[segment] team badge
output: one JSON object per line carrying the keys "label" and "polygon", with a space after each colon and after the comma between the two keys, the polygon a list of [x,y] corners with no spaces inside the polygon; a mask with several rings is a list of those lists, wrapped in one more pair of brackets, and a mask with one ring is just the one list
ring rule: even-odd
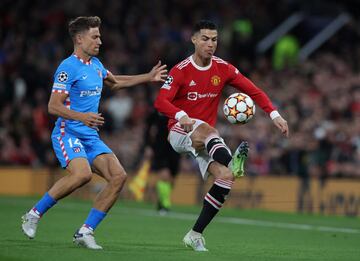
{"label": "team badge", "polygon": [[221,80],[219,76],[215,75],[211,77],[211,82],[214,86],[218,86],[220,84]]}
{"label": "team badge", "polygon": [[79,147],[74,147],[73,150],[75,153],[79,153],[81,150],[81,148]]}
{"label": "team badge", "polygon": [[68,74],[64,71],[61,71],[57,76],[58,81],[61,82],[66,82],[68,78]]}
{"label": "team badge", "polygon": [[97,72],[100,78],[104,78],[102,76],[101,70],[99,69],[97,69]]}

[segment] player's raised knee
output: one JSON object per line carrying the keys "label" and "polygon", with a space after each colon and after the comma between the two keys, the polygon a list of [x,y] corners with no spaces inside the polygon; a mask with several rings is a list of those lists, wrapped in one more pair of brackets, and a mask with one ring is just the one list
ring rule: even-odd
{"label": "player's raised knee", "polygon": [[91,180],[92,176],[92,173],[88,171],[84,171],[80,172],[81,171],[74,173],[73,172],[74,178],[75,176],[79,184],[83,184],[82,185],[87,183]]}
{"label": "player's raised knee", "polygon": [[111,179],[108,181],[114,186],[120,188],[123,186],[126,181],[127,177],[127,175],[125,171],[119,171],[117,172],[112,174]]}

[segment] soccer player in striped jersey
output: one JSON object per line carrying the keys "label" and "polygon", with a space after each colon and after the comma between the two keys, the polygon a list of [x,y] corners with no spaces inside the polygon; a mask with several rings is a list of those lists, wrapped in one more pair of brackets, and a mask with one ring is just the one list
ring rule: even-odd
{"label": "soccer player in striped jersey", "polygon": [[126,173],[119,161],[112,151],[99,137],[98,128],[104,124],[104,119],[98,111],[102,90],[104,84],[113,90],[117,90],[142,83],[154,81],[164,81],[167,73],[166,66],[159,63],[148,73],[130,76],[114,75],[105,68],[97,57],[101,45],[100,34],[100,17],[94,17],[78,17],[69,23],[69,32],[74,44],[74,52],[60,64],[54,76],[54,81],[48,107],[49,113],[58,116],[56,123],[51,136],[55,153],[62,167],[68,171],[68,175],[58,180],[33,208],[23,216],[22,231],[31,239],[35,237],[37,226],[40,219],[46,212],[60,200],[91,180],[93,172],[101,176],[107,181],[107,185],[97,196],[86,220],[74,235],[73,240],[77,245],[92,249],[103,249],[96,242],[94,238],[94,230],[104,218],[117,199],[126,179]]}
{"label": "soccer player in striped jersey", "polygon": [[244,164],[248,151],[248,146],[246,142],[242,142],[233,155],[215,128],[218,106],[223,88],[228,84],[249,95],[270,117],[275,125],[284,135],[288,137],[288,127],[286,122],[275,108],[266,94],[245,77],[233,65],[213,55],[217,46],[218,34],[216,25],[210,21],[201,21],[194,26],[192,41],[195,47],[195,52],[190,56],[172,68],[167,79],[161,88],[155,103],[155,107],[169,118],[168,126],[169,130],[168,138],[174,150],[180,153],[189,153],[197,160],[203,179],[206,179],[209,174],[213,175],[215,180],[213,185],[205,196],[202,210],[194,226],[185,236],[183,240],[186,246],[190,246],[196,251],[207,251],[202,233],[223,205],[236,177],[244,176]]}

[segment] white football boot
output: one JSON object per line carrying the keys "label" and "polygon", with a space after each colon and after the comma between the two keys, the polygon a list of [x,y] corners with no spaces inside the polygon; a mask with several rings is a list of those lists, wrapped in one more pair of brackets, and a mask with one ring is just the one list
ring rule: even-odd
{"label": "white football boot", "polygon": [[195,251],[204,252],[209,250],[205,248],[205,240],[203,236],[199,233],[193,232],[195,231],[190,230],[185,236],[183,239],[183,241],[186,247],[190,247]]}
{"label": "white football boot", "polygon": [[29,237],[29,239],[34,239],[36,234],[37,226],[40,218],[36,216],[29,213],[26,213],[26,214],[22,216],[22,230],[25,235]]}
{"label": "white football boot", "polygon": [[79,230],[76,231],[73,237],[73,241],[76,245],[90,249],[99,250],[104,249],[99,245],[97,244],[94,237],[94,233],[92,230],[88,229],[86,232],[82,233],[79,232]]}

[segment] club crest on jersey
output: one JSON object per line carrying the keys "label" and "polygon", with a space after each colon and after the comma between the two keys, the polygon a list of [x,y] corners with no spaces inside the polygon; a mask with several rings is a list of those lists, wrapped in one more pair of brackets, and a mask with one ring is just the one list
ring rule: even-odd
{"label": "club crest on jersey", "polygon": [[215,75],[211,77],[211,82],[214,86],[218,86],[220,84],[221,80],[221,78],[219,76]]}
{"label": "club crest on jersey", "polygon": [[79,153],[81,150],[81,148],[79,147],[74,147],[73,150],[75,153]]}
{"label": "club crest on jersey", "polygon": [[165,81],[162,87],[161,88],[170,90],[169,89],[172,87],[170,86],[173,81],[173,77],[169,75]]}
{"label": "club crest on jersey", "polygon": [[60,82],[66,82],[68,78],[68,74],[64,71],[61,71],[57,76],[57,80]]}
{"label": "club crest on jersey", "polygon": [[97,72],[100,78],[103,78],[102,75],[101,71],[98,67],[97,70]]}

